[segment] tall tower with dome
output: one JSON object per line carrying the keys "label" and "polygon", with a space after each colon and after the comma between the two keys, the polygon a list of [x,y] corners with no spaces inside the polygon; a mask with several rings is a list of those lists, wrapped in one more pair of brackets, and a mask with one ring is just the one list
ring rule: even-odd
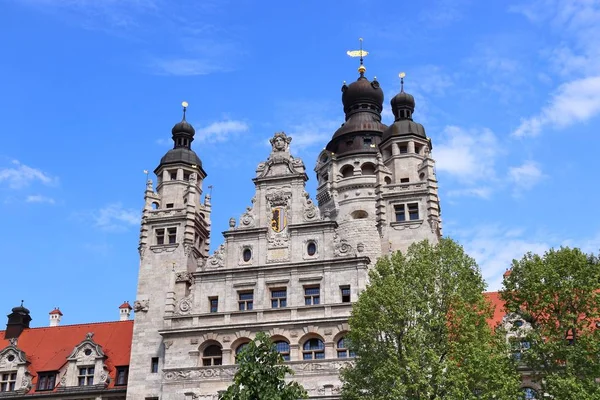
{"label": "tall tower with dome", "polygon": [[358,80],[342,87],[344,121],[319,156],[314,170],[318,181],[316,200],[304,189],[308,177],[304,162],[293,154],[293,138],[280,131],[270,138],[271,151],[257,166],[254,179],[255,191],[245,211],[237,218],[232,218],[219,246],[209,255],[211,198],[202,199],[202,181],[206,176],[200,159],[191,148],[195,129],[184,119],[172,129],[174,146],[162,159],[155,171],[157,182],[148,181],[140,237],[140,267],[127,399],[193,399],[214,400],[231,382],[236,370],[236,354],[261,331],[269,333],[276,347],[311,397],[326,400],[339,399],[341,387],[339,372],[353,355],[349,350],[345,338],[352,306],[368,282],[368,271],[378,258],[396,250],[404,250],[413,242],[425,239],[436,242],[441,234],[440,210],[431,144],[422,125],[413,120],[414,98],[402,89],[391,101],[395,121],[390,127],[382,123],[383,90],[376,79],[369,80],[361,60]]}

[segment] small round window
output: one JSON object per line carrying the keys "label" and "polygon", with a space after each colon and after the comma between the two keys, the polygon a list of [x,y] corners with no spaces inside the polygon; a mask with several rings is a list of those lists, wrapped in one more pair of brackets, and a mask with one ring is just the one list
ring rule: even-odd
{"label": "small round window", "polygon": [[9,355],[7,358],[8,361],[10,362],[14,361],[15,357],[14,355]]}
{"label": "small round window", "polygon": [[248,262],[250,261],[252,257],[252,253],[251,249],[247,248],[246,247],[243,251],[243,258],[244,262]]}
{"label": "small round window", "polygon": [[308,243],[307,248],[307,253],[309,256],[313,256],[316,254],[317,248],[316,243],[311,241],[311,242]]}
{"label": "small round window", "polygon": [[84,352],[85,355],[88,356],[92,354],[92,353],[91,349],[85,349]]}

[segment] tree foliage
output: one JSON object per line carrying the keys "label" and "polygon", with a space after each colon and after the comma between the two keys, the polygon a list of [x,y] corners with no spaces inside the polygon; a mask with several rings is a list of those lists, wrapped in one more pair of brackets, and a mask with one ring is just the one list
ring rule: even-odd
{"label": "tree foliage", "polygon": [[520,315],[527,323],[518,333],[531,345],[523,353],[521,361],[533,373],[534,379],[544,392],[556,399],[566,400],[575,399],[600,399],[600,387],[595,380],[600,377],[600,330],[597,325],[600,320],[600,263],[598,257],[592,254],[586,254],[577,249],[561,248],[557,250],[551,249],[542,256],[527,253],[520,261],[513,261],[511,272],[505,276],[502,297],[506,302],[507,309]]}
{"label": "tree foliage", "polygon": [[476,399],[515,399],[519,397],[519,377],[508,354],[505,339],[494,336],[485,319],[491,316],[491,308],[483,294],[485,285],[475,261],[466,254],[460,245],[449,239],[442,239],[439,244],[433,245],[426,241],[413,244],[405,255],[399,252],[380,259],[370,274],[370,283],[354,306],[350,322],[350,346],[357,356],[354,364],[342,371],[342,399],[347,400],[363,399],[367,400]]}
{"label": "tree foliage", "polygon": [[234,377],[234,381],[229,387],[225,393],[220,396],[220,400],[294,400],[307,398],[307,392],[298,382],[286,382],[285,378],[287,374],[293,374],[292,369],[283,364],[283,359],[267,334],[261,332],[257,334],[255,339],[245,346],[237,356],[239,367]]}

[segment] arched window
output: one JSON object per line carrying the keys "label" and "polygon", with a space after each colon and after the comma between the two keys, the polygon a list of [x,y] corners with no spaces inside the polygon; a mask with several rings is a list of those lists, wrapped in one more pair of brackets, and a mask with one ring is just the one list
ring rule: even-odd
{"label": "arched window", "polygon": [[238,346],[235,351],[236,357],[236,363],[238,363],[238,357],[242,350],[247,346],[248,346],[249,342],[245,342],[247,343],[243,343]]}
{"label": "arched window", "polygon": [[152,209],[156,210],[157,209],[159,208],[159,204],[156,202],[152,202]]}
{"label": "arched window", "polygon": [[371,163],[364,163],[361,167],[361,171],[362,175],[375,175],[375,165]]}
{"label": "arched window", "polygon": [[353,173],[354,169],[352,165],[344,165],[340,170],[340,172],[343,178],[347,178],[353,176]]}
{"label": "arched window", "polygon": [[348,339],[344,338],[341,338],[337,343],[337,356],[338,358],[342,358],[355,357],[355,353],[348,348]]}
{"label": "arched window", "polygon": [[278,341],[274,342],[274,344],[278,353],[282,356],[285,361],[290,361],[290,346],[288,342],[281,340],[282,341]]}
{"label": "arched window", "polygon": [[368,213],[366,211],[362,210],[356,210],[351,213],[351,217],[354,219],[364,219],[368,217]]}
{"label": "arched window", "polygon": [[537,392],[532,388],[528,387],[524,387],[526,388],[523,388],[523,395],[522,399],[529,400],[534,400],[538,398],[537,396]]}
{"label": "arched window", "polygon": [[385,184],[389,184],[387,185],[391,184],[391,178],[387,176],[384,179]]}
{"label": "arched window", "polygon": [[324,345],[323,341],[317,338],[313,338],[306,341],[303,346],[303,360],[321,359],[325,359]]}
{"label": "arched window", "polygon": [[220,346],[216,345],[210,345],[203,351],[202,362],[203,366],[209,366],[222,365],[222,351]]}

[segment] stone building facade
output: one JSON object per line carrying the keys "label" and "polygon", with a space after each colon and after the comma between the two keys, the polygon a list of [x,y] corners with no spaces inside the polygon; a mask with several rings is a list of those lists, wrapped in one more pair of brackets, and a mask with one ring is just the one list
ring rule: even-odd
{"label": "stone building facade", "polygon": [[339,369],[352,357],[345,341],[352,304],[367,284],[368,270],[380,256],[398,250],[404,250],[413,242],[425,239],[436,242],[441,234],[440,209],[431,143],[422,125],[413,120],[414,98],[403,90],[390,101],[396,119],[390,127],[381,122],[383,92],[376,80],[369,81],[361,64],[357,81],[342,87],[345,121],[319,156],[314,170],[318,181],[316,201],[304,190],[308,176],[304,162],[292,154],[292,138],[280,131],[271,138],[271,153],[256,168],[255,194],[245,212],[237,219],[231,219],[223,241],[213,254],[209,255],[211,205],[209,196],[202,197],[202,184],[206,175],[200,159],[191,147],[195,132],[185,118],[172,129],[174,146],[161,160],[156,170],[157,185],[148,180],[140,236],[140,264],[127,399],[216,399],[218,392],[227,388],[236,370],[236,354],[260,331],[268,332],[298,380],[313,398],[338,399],[340,391]]}

